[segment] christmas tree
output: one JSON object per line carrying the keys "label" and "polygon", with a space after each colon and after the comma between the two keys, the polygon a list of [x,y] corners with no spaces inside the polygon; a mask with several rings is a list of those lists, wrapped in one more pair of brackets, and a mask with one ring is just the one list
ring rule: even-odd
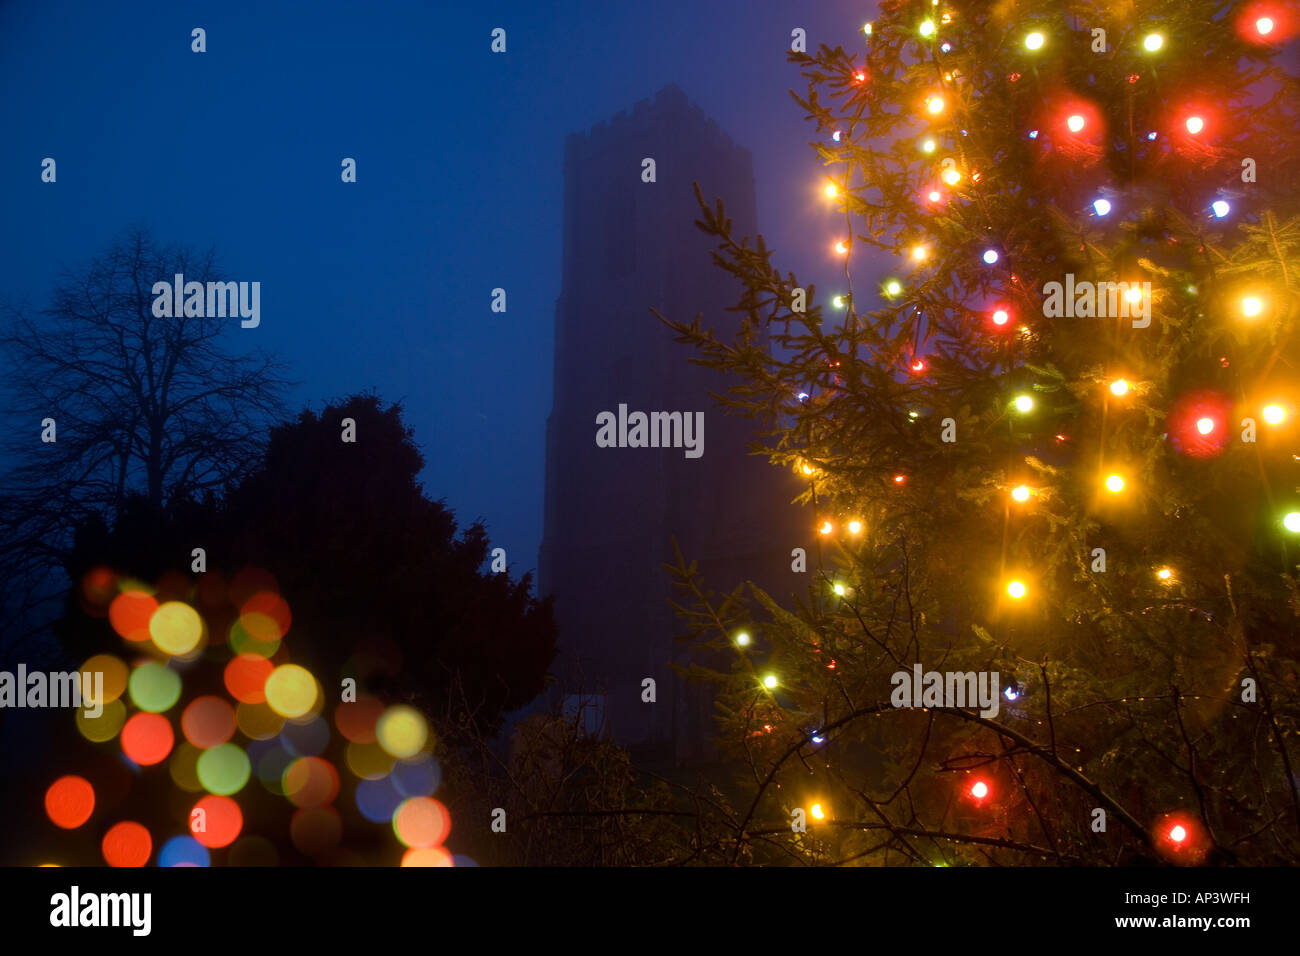
{"label": "christmas tree", "polygon": [[[1300,268],[1295,79],[1281,68],[1300,23],[1295,5],[1188,0],[1146,3],[889,1],[851,45],[790,52],[809,84],[796,99],[816,126],[826,199],[844,218],[826,251],[843,259],[843,280],[826,295],[779,270],[762,238],[733,237],[722,200],[702,204],[701,228],[718,239],[716,263],[744,283],[742,332],[723,342],[700,323],[664,318],[701,363],[734,375],[726,404],[766,423],[764,453],[804,481],[809,540],[790,543],[797,601],[751,589],[716,607],[684,561],[678,570],[693,641],[735,653],[731,673],[698,672],[720,682],[721,738],[745,767],[730,859],[862,864],[1296,863],[1300,858],[1300,750],[1297,746],[1300,523],[1300,347],[1295,340]],[[886,275],[870,274],[883,255],[894,263]]]}

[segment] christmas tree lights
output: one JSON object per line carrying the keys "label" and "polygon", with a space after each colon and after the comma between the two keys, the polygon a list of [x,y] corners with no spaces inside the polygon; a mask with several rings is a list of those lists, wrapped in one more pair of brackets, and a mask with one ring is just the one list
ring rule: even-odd
{"label": "christmas tree lights", "polygon": [[[746,379],[733,405],[761,416],[769,381],[787,390],[832,354],[837,378],[818,404],[780,423],[768,452],[785,464],[801,453],[828,465],[806,497],[822,513],[867,517],[851,543],[822,525],[819,585],[790,603],[768,594],[782,676],[781,709],[790,727],[831,726],[814,773],[841,821],[846,801],[905,826],[879,794],[906,793],[912,818],[949,826],[953,773],[994,764],[964,788],[967,815],[938,841],[950,861],[1044,862],[1026,847],[1054,846],[1049,859],[1106,864],[1155,852],[1180,865],[1236,859],[1300,863],[1300,822],[1289,819],[1294,713],[1272,723],[1242,690],[1245,677],[1299,708],[1300,694],[1286,680],[1300,658],[1291,617],[1300,594],[1295,430],[1285,426],[1300,361],[1300,191],[1294,182],[1300,97],[1259,93],[1270,84],[1293,95],[1297,84],[1275,66],[1283,24],[1271,13],[1224,19],[1210,0],[1162,8],[1158,19],[1087,2],[1067,19],[1046,0],[1005,8],[953,1],[936,5],[927,31],[919,31],[914,5],[887,9],[864,35],[872,87],[840,92],[860,68],[840,51],[791,55],[808,77],[809,94],[798,99],[822,129],[845,129],[844,143],[819,152],[845,187],[846,209],[865,209],[847,265],[874,268],[882,297],[838,326],[755,302],[786,302],[793,280],[707,219],[729,268],[747,284],[746,314],[769,327],[790,359],[771,357],[746,340],[715,344],[682,322],[672,326],[712,364]],[[893,709],[857,715],[889,692],[876,661],[1002,674],[1004,710],[995,718]],[[784,782],[798,780],[800,752],[772,736],[763,766]],[[891,775],[865,796],[855,784],[865,763],[856,747],[884,750]],[[874,863],[934,862],[897,833],[869,855]],[[1048,311],[1045,285],[1066,282],[1075,293],[1065,309]],[[739,693],[728,711],[737,740],[753,730]],[[966,834],[1018,844],[1003,854],[961,842]],[[1148,748],[1177,757],[1179,772],[1151,769]],[[844,834],[842,857],[867,849],[865,834]],[[996,786],[997,828],[968,802],[990,801]],[[1251,835],[1262,824],[1281,841],[1267,848]],[[1248,768],[1244,753],[1263,753],[1264,771]],[[1252,752],[1249,725],[1268,743]],[[1092,828],[1099,808],[1111,827]]]}

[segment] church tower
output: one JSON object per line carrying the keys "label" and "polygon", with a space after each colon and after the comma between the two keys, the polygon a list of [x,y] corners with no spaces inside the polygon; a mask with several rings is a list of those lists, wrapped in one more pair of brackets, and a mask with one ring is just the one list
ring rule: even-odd
{"label": "church tower", "polygon": [[[698,315],[725,340],[739,326],[740,314],[725,310],[739,300],[740,286],[710,261],[714,240],[693,225],[700,214],[692,187],[697,181],[709,203],[721,196],[737,237],[757,233],[751,154],[728,137],[673,85],[635,107],[566,140],[562,291],[555,307],[554,405],[548,419],[544,535],[539,558],[539,593],[554,594],[561,652],[553,667],[570,708],[581,702],[588,728],[607,730],[618,744],[655,752],[674,764],[707,759],[713,728],[709,689],[683,681],[670,667],[685,656],[674,636],[685,630],[667,602],[679,596],[663,563],[672,563],[674,538],[688,560],[698,560],[707,587],[722,593],[747,580],[775,587],[779,597],[798,586],[790,567],[790,549],[809,543],[792,539],[794,479],[747,451],[754,422],[725,414],[708,395],[726,390],[721,373],[690,364],[693,349],[677,343],[650,308],[674,320]],[[683,425],[703,418],[701,455],[685,447],[598,447],[596,422],[603,411],[618,419],[624,414],[680,413]],[[667,444],[677,422],[671,415],[656,420]],[[642,701],[645,677],[656,681],[656,702]],[[644,182],[645,159],[654,159],[655,182]]]}

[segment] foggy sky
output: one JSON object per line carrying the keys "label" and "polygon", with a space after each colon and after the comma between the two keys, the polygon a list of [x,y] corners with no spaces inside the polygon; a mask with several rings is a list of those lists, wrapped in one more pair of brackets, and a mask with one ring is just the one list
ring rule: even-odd
{"label": "foggy sky", "polygon": [[[784,58],[793,26],[805,27],[810,51],[821,41],[858,49],[860,24],[874,14],[874,3],[711,0],[707,3],[510,2],[498,3],[311,4],[310,13],[275,3],[134,3],[124,7],[46,0],[0,4],[0,211],[0,297],[44,308],[60,268],[81,266],[133,222],[150,226],[159,240],[215,249],[227,278],[262,282],[262,322],[256,330],[230,325],[230,348],[265,347],[283,355],[298,386],[289,396],[290,412],[371,387],[388,401],[400,399],[428,462],[422,478],[429,496],[445,499],[463,525],[479,517],[509,556],[512,576],[535,567],[542,522],[544,426],[550,408],[554,302],[559,291],[563,140],[674,82],[734,139],[754,152],[760,227],[778,254],[778,265],[821,285],[835,268],[823,247],[835,221],[826,203],[816,201],[823,170],[806,143],[816,135],[786,91],[806,85]],[[357,159],[358,183],[340,182],[342,158]],[[490,53],[490,32],[507,29],[507,54]],[[507,289],[508,313],[489,311],[494,287]],[[191,53],[190,30],[207,30],[207,53]],[[40,163],[56,158],[58,183],[40,182]]]}

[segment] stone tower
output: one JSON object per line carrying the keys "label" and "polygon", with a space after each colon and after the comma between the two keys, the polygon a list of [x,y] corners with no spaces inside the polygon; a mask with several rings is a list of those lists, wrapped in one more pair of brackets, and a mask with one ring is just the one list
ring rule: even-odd
{"label": "stone tower", "polygon": [[[544,534],[539,561],[540,593],[554,595],[561,652],[553,669],[570,706],[582,699],[589,728],[603,727],[618,743],[682,764],[709,758],[713,700],[705,687],[684,682],[670,667],[684,655],[674,636],[684,630],[667,602],[676,595],[664,562],[673,562],[674,537],[688,560],[698,560],[707,586],[722,593],[749,579],[774,588],[779,598],[798,585],[789,565],[791,548],[808,542],[794,539],[793,478],[746,451],[754,423],[722,412],[708,394],[725,390],[721,373],[690,364],[691,348],[680,344],[650,310],[678,320],[704,313],[704,324],[728,340],[740,316],[724,310],[739,300],[740,286],[710,261],[714,241],[698,229],[693,183],[698,182],[707,201],[722,197],[736,236],[757,234],[752,158],[673,85],[644,101],[566,142],[562,291],[555,308],[554,404],[548,420]],[[635,413],[680,412],[683,422],[703,418],[703,454],[690,458],[685,447],[598,447],[597,418],[603,411],[619,418],[621,405],[632,429]],[[656,680],[657,701],[642,702],[642,680]],[[645,158],[654,159],[656,182],[642,181]]]}

